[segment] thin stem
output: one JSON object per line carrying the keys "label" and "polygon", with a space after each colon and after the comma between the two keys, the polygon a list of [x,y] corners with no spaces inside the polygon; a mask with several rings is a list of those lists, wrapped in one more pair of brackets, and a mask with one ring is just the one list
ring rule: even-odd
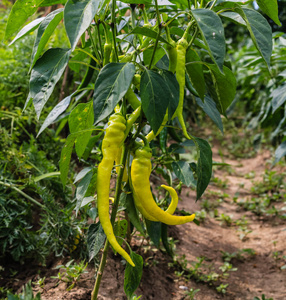
{"label": "thin stem", "polygon": [[194,20],[190,22],[189,23],[184,33],[182,38],[187,39],[187,35],[188,35],[191,29],[195,22]]}
{"label": "thin stem", "polygon": [[0,181],[1,186],[2,185],[10,188],[13,189],[26,198],[36,205],[42,208],[43,209],[45,209],[45,206],[22,191],[16,187],[14,185],[10,184]]}
{"label": "thin stem", "polygon": [[147,139],[144,135],[140,134],[139,133],[138,137],[141,138],[144,143],[144,146],[149,146],[149,143]]}
{"label": "thin stem", "polygon": [[94,40],[92,34],[90,27],[87,28],[88,32],[91,42],[93,50],[93,51],[95,54],[97,58],[97,62],[100,66],[99,60],[100,62],[100,60],[97,48]]}
{"label": "thin stem", "polygon": [[98,59],[93,56],[93,55],[86,51],[80,48],[77,48],[73,51],[80,51],[84,53],[90,57],[95,61],[96,61],[96,63],[100,65],[100,63]]}
{"label": "thin stem", "polygon": [[160,25],[159,28],[159,29],[155,43],[152,55],[149,67],[150,70],[152,66],[152,65],[155,55],[155,54],[159,40],[160,34],[162,29]]}
{"label": "thin stem", "polygon": [[210,8],[210,10],[212,10],[217,1],[218,0],[214,0]]}
{"label": "thin stem", "polygon": [[[109,248],[109,244],[108,240],[106,240],[103,252],[101,259],[99,268],[97,274],[96,280],[92,294],[91,299],[92,300],[96,300],[98,295],[100,285],[103,273],[106,263],[107,256]],[[124,168],[120,168],[119,170],[114,199],[114,204],[112,209],[111,218],[111,223],[113,227],[115,220],[119,204],[119,202],[121,191],[122,180],[124,172]],[[127,155],[128,152],[125,146],[123,146],[122,154],[120,164],[121,165],[125,166],[126,165]]]}
{"label": "thin stem", "polygon": [[194,34],[191,39],[188,45],[188,48],[191,47],[191,46],[197,35],[198,31],[198,27],[196,27]]}
{"label": "thin stem", "polygon": [[97,32],[99,41],[100,49],[102,58],[103,60],[104,55],[102,43],[101,41],[100,28],[99,29],[100,24],[99,23],[95,24],[97,25]]}
{"label": "thin stem", "polygon": [[116,31],[115,16],[116,0],[112,0],[112,4],[111,19],[111,23],[113,40],[113,44],[116,60],[118,63],[118,55],[116,45]]}

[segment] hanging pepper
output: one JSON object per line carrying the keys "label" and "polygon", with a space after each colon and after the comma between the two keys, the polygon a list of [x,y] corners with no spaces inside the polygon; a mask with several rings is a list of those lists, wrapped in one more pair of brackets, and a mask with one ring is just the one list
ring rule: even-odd
{"label": "hanging pepper", "polygon": [[135,266],[132,260],[128,254],[119,244],[116,239],[110,219],[109,214],[109,198],[110,180],[112,169],[118,153],[119,148],[124,140],[124,132],[126,127],[125,125],[126,121],[122,115],[117,112],[110,117],[106,131],[106,133],[102,143],[103,158],[101,162],[98,167],[97,182],[97,202],[98,214],[100,222],[104,231],[109,242],[116,252],[123,256],[130,265]]}
{"label": "hanging pepper", "polygon": [[131,177],[134,195],[134,197],[139,205],[140,209],[142,208],[146,211],[148,215],[157,220],[168,225],[177,225],[182,224],[193,221],[196,216],[193,214],[189,216],[176,216],[172,215],[165,211],[159,208],[154,200],[151,192],[149,179],[151,172],[151,162],[150,160],[152,155],[149,147],[145,146],[137,149],[134,156],[131,167]]}
{"label": "hanging pepper", "polygon": [[186,39],[182,38],[177,43],[177,56],[176,77],[179,84],[180,91],[179,96],[179,103],[176,111],[173,117],[173,118],[177,116],[182,128],[184,134],[187,139],[191,139],[187,132],[186,127],[183,116],[184,91],[185,85],[185,69],[186,55],[186,51],[188,47],[188,43]]}

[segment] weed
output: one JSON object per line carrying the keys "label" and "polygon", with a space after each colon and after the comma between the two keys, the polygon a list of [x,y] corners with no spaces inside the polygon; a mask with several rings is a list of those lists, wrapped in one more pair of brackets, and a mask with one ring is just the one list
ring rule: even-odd
{"label": "weed", "polygon": [[68,292],[72,289],[83,273],[89,273],[85,270],[88,264],[83,261],[82,261],[78,264],[76,263],[72,264],[74,260],[70,260],[66,265],[60,265],[55,268],[56,269],[61,269],[65,272],[60,272],[55,276],[51,276],[51,278],[58,279],[58,283],[61,281],[65,282],[69,285],[67,289]]}
{"label": "weed", "polygon": [[223,213],[215,219],[217,219],[217,220],[221,221],[220,223],[221,227],[222,225],[231,226],[233,224],[234,220],[232,219],[232,215],[226,215]]}
{"label": "weed", "polygon": [[266,298],[266,297],[263,293],[261,299],[258,297],[254,297],[253,300],[273,300],[273,298]]}
{"label": "weed", "polygon": [[221,284],[217,287],[216,288],[216,289],[219,293],[224,294],[226,293],[226,290],[229,284]]}
{"label": "weed", "polygon": [[234,259],[241,261],[245,260],[247,257],[248,256],[253,257],[256,253],[253,249],[249,248],[246,249],[242,249],[236,252],[231,253],[227,252],[221,251],[222,255],[222,259],[226,262],[230,262]]}
{"label": "weed", "polygon": [[192,288],[190,288],[188,292],[187,290],[185,293],[186,295],[186,299],[195,300],[195,295],[201,290],[199,289],[195,289],[195,290]]}

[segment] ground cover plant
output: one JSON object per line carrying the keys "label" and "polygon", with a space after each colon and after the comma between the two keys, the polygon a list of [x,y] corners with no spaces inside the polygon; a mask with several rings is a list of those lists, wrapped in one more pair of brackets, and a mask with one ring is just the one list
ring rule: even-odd
{"label": "ground cover plant", "polygon": [[[118,2],[90,0],[80,1],[35,1],[34,5],[18,0],[12,8],[7,23],[5,38],[8,39],[17,34],[13,41],[17,42],[37,28],[30,68],[29,92],[24,108],[28,111],[32,102],[38,119],[62,76],[70,68],[76,78],[81,78],[79,65],[86,66],[86,72],[79,83],[74,82],[67,96],[56,104],[42,123],[38,135],[43,136],[43,131],[53,123],[57,124],[57,134],[63,130],[70,129],[62,150],[59,165],[62,184],[66,186],[70,174],[69,170],[74,148],[81,169],[75,177],[75,211],[77,215],[85,208],[94,221],[89,227],[87,234],[89,260],[97,259],[103,247],[100,263],[96,263],[96,280],[90,299],[97,299],[109,249],[121,255],[125,266],[124,277],[124,290],[127,298],[132,299],[142,277],[143,259],[131,246],[136,239],[135,232],[139,232],[144,238],[149,237],[154,245],[159,248],[161,240],[166,252],[172,257],[173,253],[169,243],[167,225],[179,225],[194,221],[198,225],[193,209],[182,212],[181,216],[173,215],[178,205],[178,193],[183,185],[196,189],[196,201],[202,197],[211,179],[213,160],[211,147],[205,139],[196,136],[195,127],[190,128],[184,118],[193,117],[187,112],[200,110],[209,116],[222,133],[223,129],[221,115],[225,116],[235,96],[236,82],[230,62],[226,59],[227,47],[225,39],[223,21],[227,20],[247,28],[257,52],[269,69],[272,50],[272,37],[271,28],[265,18],[252,7],[252,0],[245,4],[238,1],[151,1],[147,0]],[[215,288],[218,293],[225,294],[228,286],[224,281],[229,276],[228,271],[237,271],[226,261],[220,268],[220,274],[210,268],[207,273],[197,265],[189,270],[191,277],[212,284],[219,279],[221,283]],[[64,48],[51,48],[46,50],[47,43],[62,20],[70,44]],[[36,12],[38,8],[55,4],[65,4],[44,17],[35,19],[26,26],[25,21]],[[277,2],[258,1],[262,11],[280,25],[277,15]],[[150,186],[151,173],[166,184],[161,185],[167,192],[160,201],[162,191],[157,191],[155,185]],[[215,217],[223,225],[231,226],[234,220],[228,215],[215,213]],[[228,182],[213,178],[214,183],[226,189]],[[180,262],[183,271],[189,268]],[[116,188],[110,188],[111,180]],[[112,209],[109,217],[110,201]]]}

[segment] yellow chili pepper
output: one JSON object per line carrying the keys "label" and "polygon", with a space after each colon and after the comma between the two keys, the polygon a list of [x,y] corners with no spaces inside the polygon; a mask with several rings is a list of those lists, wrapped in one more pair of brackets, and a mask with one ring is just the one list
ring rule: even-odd
{"label": "yellow chili pepper", "polygon": [[177,225],[182,224],[193,221],[195,217],[195,213],[189,216],[175,216],[168,213],[159,208],[153,198],[150,188],[150,184],[149,179],[151,171],[151,149],[145,146],[136,150],[132,163],[131,168],[131,177],[134,195],[134,197],[139,204],[152,218],[156,219],[161,222],[170,225]]}
{"label": "yellow chili pepper", "polygon": [[97,202],[98,214],[100,222],[108,240],[111,245],[112,245],[113,249],[126,259],[126,260],[130,265],[135,266],[132,260],[128,254],[119,244],[116,239],[110,219],[109,214],[109,199],[110,179],[113,166],[117,156],[118,151],[124,139],[125,124],[126,122],[124,118],[121,114],[115,113],[110,117],[106,131],[106,133],[102,143],[103,158],[101,162],[98,167],[97,182]]}

